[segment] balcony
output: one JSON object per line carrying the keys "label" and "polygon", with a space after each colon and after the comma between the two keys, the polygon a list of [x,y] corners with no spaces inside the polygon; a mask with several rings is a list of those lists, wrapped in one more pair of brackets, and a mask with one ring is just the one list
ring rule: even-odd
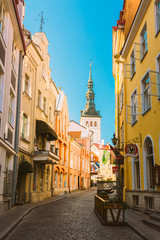
{"label": "balcony", "polygon": [[57,153],[55,152],[53,152],[45,150],[38,150],[34,152],[34,161],[45,164],[58,164],[59,162],[59,157]]}
{"label": "balcony", "polygon": [[34,156],[33,160],[40,163],[47,164],[57,164],[59,161],[59,149],[57,148],[55,148],[55,146],[53,143],[53,141],[57,140],[58,138],[55,132],[47,123],[40,120],[36,120],[36,134],[37,140],[35,143],[35,147]]}

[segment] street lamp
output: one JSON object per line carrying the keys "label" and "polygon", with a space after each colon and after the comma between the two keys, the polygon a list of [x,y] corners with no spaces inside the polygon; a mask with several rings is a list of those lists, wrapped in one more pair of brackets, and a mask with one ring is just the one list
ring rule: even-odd
{"label": "street lamp", "polygon": [[116,146],[118,142],[118,138],[115,137],[115,132],[113,135],[113,138],[111,139],[114,146]]}

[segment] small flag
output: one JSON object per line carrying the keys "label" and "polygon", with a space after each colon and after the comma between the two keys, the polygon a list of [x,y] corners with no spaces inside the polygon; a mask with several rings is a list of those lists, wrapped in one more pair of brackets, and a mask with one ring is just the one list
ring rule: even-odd
{"label": "small flag", "polygon": [[106,150],[104,150],[102,159],[102,163],[105,164],[109,161],[107,160],[110,160],[110,152]]}

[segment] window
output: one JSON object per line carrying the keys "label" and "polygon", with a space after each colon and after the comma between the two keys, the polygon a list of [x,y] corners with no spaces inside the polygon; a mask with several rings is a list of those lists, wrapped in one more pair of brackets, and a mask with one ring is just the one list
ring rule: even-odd
{"label": "window", "polygon": [[136,89],[133,94],[131,96],[131,123],[134,124],[137,120],[137,115],[138,111],[137,106],[137,94],[136,96],[137,92]]}
{"label": "window", "polygon": [[149,73],[147,73],[143,79],[142,82],[142,97],[143,113],[145,113],[149,108],[150,110],[151,105],[151,101],[150,88],[150,82]]}
{"label": "window", "polygon": [[39,89],[38,92],[38,105],[41,109],[41,105],[42,95]]}
{"label": "window", "polygon": [[27,138],[28,124],[28,116],[25,114],[23,114],[22,127],[22,137],[26,139]]}
{"label": "window", "polygon": [[122,122],[121,131],[121,147],[125,146],[124,145],[124,121]]}
{"label": "window", "polygon": [[90,127],[92,127],[93,126],[93,122],[91,120],[90,122]]}
{"label": "window", "polygon": [[154,198],[152,197],[146,197],[146,200],[147,210],[149,210],[153,211],[154,209]]}
{"label": "window", "polygon": [[139,159],[139,155],[135,158],[134,159],[134,179],[135,189],[140,189],[140,168]]}
{"label": "window", "polygon": [[146,171],[147,181],[147,188],[150,189],[154,189],[154,165],[153,152],[153,148],[151,139],[148,136],[147,139],[145,141],[144,145],[145,151],[146,165],[147,173]]}
{"label": "window", "polygon": [[139,196],[137,195],[133,195],[134,205],[134,207],[139,207]]}
{"label": "window", "polygon": [[94,127],[97,127],[97,122],[95,120],[94,125]]}
{"label": "window", "polygon": [[49,121],[52,122],[52,109],[53,108],[49,107]]}
{"label": "window", "polygon": [[88,127],[89,126],[89,122],[87,120],[86,122],[86,127]]}
{"label": "window", "polygon": [[73,168],[73,152],[70,152],[70,168]]}
{"label": "window", "polygon": [[160,0],[157,0],[155,3],[156,18],[156,34],[159,32],[160,28]]}
{"label": "window", "polygon": [[46,112],[46,98],[44,96],[43,101],[43,110],[45,114]]}
{"label": "window", "polygon": [[10,123],[13,127],[14,123],[14,104],[15,98],[12,91],[10,90],[9,105],[8,119],[9,125]]}
{"label": "window", "polygon": [[0,112],[2,112],[3,100],[3,77],[4,75],[0,73]]}
{"label": "window", "polygon": [[15,71],[16,69],[16,55],[15,57],[16,51],[16,47],[15,42],[13,39],[12,46],[12,65],[14,69]]}
{"label": "window", "polygon": [[140,35],[141,50],[141,61],[143,59],[145,55],[148,50],[147,35],[147,25],[145,24],[142,31]]}
{"label": "window", "polygon": [[58,187],[58,171],[56,169],[55,174],[55,187]]}
{"label": "window", "polygon": [[156,63],[157,73],[157,95],[160,96],[160,55],[159,55],[156,61],[157,65]]}
{"label": "window", "polygon": [[60,187],[63,187],[63,173],[61,171],[60,176]]}
{"label": "window", "polygon": [[123,105],[123,84],[121,89],[120,96],[120,108],[122,111]]}
{"label": "window", "polygon": [[131,79],[132,79],[134,75],[136,70],[135,67],[135,61],[134,50],[133,50],[130,57],[131,71]]}
{"label": "window", "polygon": [[30,97],[30,80],[27,74],[25,74],[24,88],[24,90]]}
{"label": "window", "polygon": [[0,31],[2,34],[3,35],[5,27],[4,24],[4,20],[5,14],[4,7],[2,1],[0,1]]}

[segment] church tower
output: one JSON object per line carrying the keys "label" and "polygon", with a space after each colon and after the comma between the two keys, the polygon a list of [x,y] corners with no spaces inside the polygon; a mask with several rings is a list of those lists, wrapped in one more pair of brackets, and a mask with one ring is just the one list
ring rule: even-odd
{"label": "church tower", "polygon": [[85,110],[82,110],[81,113],[80,124],[85,127],[94,132],[93,137],[92,135],[91,143],[96,143],[100,144],[101,142],[101,120],[100,111],[96,111],[95,106],[94,100],[95,98],[95,94],[93,88],[93,84],[91,68],[91,64],[90,63],[90,68],[88,84],[87,86],[88,88],[86,95],[86,101]]}

